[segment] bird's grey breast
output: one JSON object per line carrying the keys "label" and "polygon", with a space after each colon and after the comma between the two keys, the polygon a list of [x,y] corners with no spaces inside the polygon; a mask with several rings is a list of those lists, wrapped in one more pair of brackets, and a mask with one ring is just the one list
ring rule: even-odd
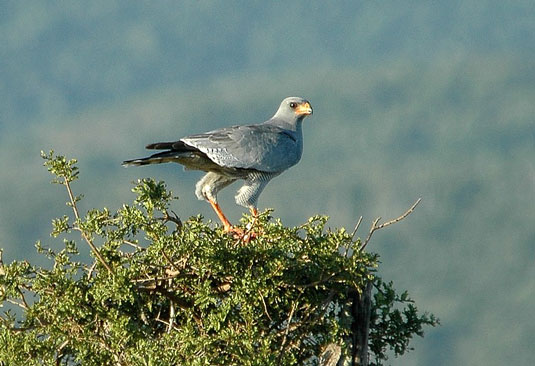
{"label": "bird's grey breast", "polygon": [[302,152],[302,133],[300,128],[294,131],[267,124],[235,126],[212,131],[202,134],[189,136],[182,139],[185,144],[195,147],[204,153],[217,164],[226,167],[249,169],[275,173],[281,172],[296,164],[300,160]]}

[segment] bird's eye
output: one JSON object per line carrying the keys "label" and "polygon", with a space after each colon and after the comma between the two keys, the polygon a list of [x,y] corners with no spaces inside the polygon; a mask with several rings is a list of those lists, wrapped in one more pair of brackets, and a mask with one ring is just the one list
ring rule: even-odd
{"label": "bird's eye", "polygon": [[292,102],[289,104],[292,109],[295,109],[297,107],[297,103],[293,102]]}

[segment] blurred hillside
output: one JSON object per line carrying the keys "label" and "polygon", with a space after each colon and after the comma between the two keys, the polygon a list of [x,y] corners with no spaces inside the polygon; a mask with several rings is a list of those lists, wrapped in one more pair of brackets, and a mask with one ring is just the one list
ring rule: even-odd
{"label": "blurred hillside", "polygon": [[488,54],[533,56],[535,27],[533,6],[529,0],[504,2],[496,0],[464,1],[398,1],[387,5],[375,2],[339,1],[334,5],[320,1],[300,1],[283,4],[260,1],[234,1],[232,6],[204,1],[187,1],[178,6],[170,6],[168,2],[134,2],[114,0],[60,3],[34,0],[21,2],[5,0],[0,6],[0,108],[6,123],[26,124],[63,114],[75,113],[94,104],[117,102],[148,89],[177,84],[190,86],[237,72],[274,72],[285,70],[299,73],[306,66],[335,67],[374,65],[394,60],[433,62],[437,59]]}
{"label": "blurred hillside", "polygon": [[[133,198],[130,181],[147,176],[163,179],[180,199],[173,208],[183,218],[200,213],[215,220],[209,206],[195,199],[193,190],[200,173],[182,172],[178,165],[123,169],[119,164],[124,159],[144,156],[143,145],[227,125],[262,121],[271,116],[284,96],[299,95],[310,99],[315,115],[305,122],[305,150],[301,163],[273,181],[262,195],[259,207],[272,207],[288,226],[299,224],[315,213],[331,215],[330,225],[352,227],[359,215],[365,215],[365,227],[378,215],[387,219],[399,215],[420,195],[424,200],[412,217],[375,237],[370,249],[382,255],[384,277],[395,279],[396,287],[408,289],[421,308],[436,313],[444,325],[430,331],[408,356],[390,361],[393,365],[528,364],[533,360],[535,284],[534,249],[535,233],[535,125],[535,13],[529,2],[467,1],[397,2],[388,6],[377,3],[339,2],[337,7],[320,1],[279,4],[260,2],[235,2],[233,7],[200,1],[173,8],[141,2],[100,1],[79,5],[38,2],[4,2],[0,7],[0,244],[6,260],[32,258],[34,240],[47,241],[51,219],[66,212],[64,191],[48,184],[50,178],[39,157],[39,151],[52,149],[80,160],[81,178],[73,189],[86,195],[81,208],[106,206],[114,209]],[[234,186],[222,192],[222,205],[235,222],[243,211],[233,203]]]}

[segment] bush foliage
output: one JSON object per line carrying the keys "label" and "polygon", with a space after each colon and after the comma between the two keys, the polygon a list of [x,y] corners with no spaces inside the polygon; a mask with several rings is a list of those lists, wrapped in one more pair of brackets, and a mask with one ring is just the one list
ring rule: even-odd
{"label": "bush foliage", "polygon": [[[72,194],[71,183],[79,177],[76,162],[51,153],[43,155],[46,165],[55,178],[53,182],[64,185],[69,195],[68,205],[73,208],[73,217],[64,216],[53,220],[52,238],[62,238],[62,244],[55,243],[49,248],[37,243],[37,250],[51,260],[50,268],[39,267],[22,260],[0,265],[0,304],[4,311],[0,318],[0,365],[287,365],[318,364],[318,357],[328,344],[338,344],[347,360],[351,352],[352,294],[361,291],[370,280],[374,285],[369,344],[373,362],[378,365],[386,359],[388,350],[399,356],[409,349],[409,341],[414,334],[422,336],[422,326],[438,324],[433,315],[419,313],[406,292],[399,294],[376,274],[379,255],[359,250],[360,241],[343,229],[334,230],[326,229],[326,217],[314,216],[301,226],[289,228],[270,216],[271,211],[262,212],[256,220],[245,214],[241,224],[260,233],[256,239],[245,243],[204,222],[200,215],[183,222],[168,208],[174,198],[163,183],[148,179],[139,180],[133,189],[137,197],[132,205],[123,205],[115,214],[106,209],[91,209],[82,218],[76,205],[81,198]],[[85,260],[77,248],[85,243],[91,248],[92,260]],[[79,232],[82,239],[77,241],[73,231]]]}

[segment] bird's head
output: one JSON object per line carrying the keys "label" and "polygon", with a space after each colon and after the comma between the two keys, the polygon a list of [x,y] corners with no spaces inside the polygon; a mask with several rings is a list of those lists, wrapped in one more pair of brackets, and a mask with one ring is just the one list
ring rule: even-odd
{"label": "bird's head", "polygon": [[302,119],[307,116],[312,114],[313,110],[311,106],[309,101],[300,97],[288,97],[283,100],[277,112],[274,117],[283,119],[289,121]]}

